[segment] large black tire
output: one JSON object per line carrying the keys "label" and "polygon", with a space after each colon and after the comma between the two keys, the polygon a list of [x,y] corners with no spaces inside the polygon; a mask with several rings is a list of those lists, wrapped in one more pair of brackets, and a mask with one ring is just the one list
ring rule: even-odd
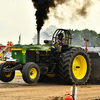
{"label": "large black tire", "polygon": [[5,64],[7,63],[4,63],[0,64],[0,80],[3,82],[9,82],[13,80],[15,75],[15,71],[13,72],[8,72],[10,73],[6,72],[3,72],[3,68],[4,68],[9,65]]}
{"label": "large black tire", "polygon": [[61,60],[59,62],[59,68],[58,66],[59,70],[58,71],[60,76],[61,76],[62,79],[65,84],[86,84],[84,83],[88,82],[90,74],[91,74],[91,61],[88,54],[87,53],[84,49],[80,48],[71,48],[70,50],[66,52],[61,55]]}
{"label": "large black tire", "polygon": [[35,84],[39,79],[40,75],[40,69],[38,65],[32,62],[28,62],[30,63],[27,63],[23,66],[22,73],[23,80],[27,83],[31,84]]}
{"label": "large black tire", "polygon": [[63,71],[64,73],[63,68],[63,58],[64,58],[66,53],[62,53],[60,57],[60,59],[58,65],[57,70],[59,77],[59,83],[64,84],[65,84],[64,74]]}

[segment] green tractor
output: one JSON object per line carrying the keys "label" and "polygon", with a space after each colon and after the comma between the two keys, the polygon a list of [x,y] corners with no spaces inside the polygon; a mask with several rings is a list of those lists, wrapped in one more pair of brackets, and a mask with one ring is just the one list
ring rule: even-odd
{"label": "green tractor", "polygon": [[[43,41],[46,43],[43,45],[38,45],[40,44],[32,45],[33,44],[27,45],[22,45],[18,44],[13,46],[12,49],[12,58],[14,59],[10,59],[6,60],[6,62],[1,64],[0,67],[0,80],[4,82],[9,82],[13,80],[15,75],[15,71],[18,70],[20,70],[22,74],[23,80],[27,83],[31,84],[41,81],[45,78],[52,79],[55,77],[55,81],[56,79],[56,77],[65,84],[83,84],[87,83],[90,77],[91,73],[91,59],[88,53],[83,49],[79,46],[75,46],[71,45],[72,36],[71,35],[69,31],[64,29],[57,29],[54,33],[52,37],[52,41],[47,40]],[[59,52],[57,50],[55,46],[55,43],[58,42],[58,35],[59,33],[63,33],[64,37],[64,41],[62,46]]]}

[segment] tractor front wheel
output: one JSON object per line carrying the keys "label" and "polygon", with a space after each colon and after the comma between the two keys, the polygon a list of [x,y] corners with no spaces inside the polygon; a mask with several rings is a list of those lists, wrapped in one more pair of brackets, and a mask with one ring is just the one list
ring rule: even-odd
{"label": "tractor front wheel", "polygon": [[34,62],[31,62],[27,63],[23,66],[22,73],[23,80],[27,83],[32,84],[36,83],[39,79],[40,75],[40,70],[37,64],[33,63]]}
{"label": "tractor front wheel", "polygon": [[15,75],[15,71],[13,72],[3,72],[3,69],[8,66],[9,66],[9,65],[5,63],[1,63],[3,64],[0,64],[0,80],[4,82],[9,82],[13,80]]}

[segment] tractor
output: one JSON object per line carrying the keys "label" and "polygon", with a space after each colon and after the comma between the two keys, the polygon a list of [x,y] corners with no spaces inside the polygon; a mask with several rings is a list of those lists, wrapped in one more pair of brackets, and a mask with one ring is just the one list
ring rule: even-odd
{"label": "tractor", "polygon": [[[9,82],[13,80],[15,75],[15,71],[19,69],[22,74],[22,77],[25,82],[29,84],[33,84],[43,80],[43,79],[47,78],[51,80],[51,79],[56,78],[53,80],[58,80],[63,82],[65,84],[85,84],[90,81],[95,79],[99,80],[100,76],[99,69],[100,71],[99,65],[100,65],[98,53],[88,52],[85,50],[80,47],[82,46],[78,46],[72,45],[71,44],[72,37],[71,34],[68,30],[64,29],[57,29],[54,33],[52,37],[52,41],[46,40],[44,40],[45,45],[44,43],[43,45],[37,44],[23,45],[17,44],[12,46],[11,51],[12,49],[12,58],[14,59],[7,59],[6,62],[1,64],[0,67],[0,80],[3,82]],[[58,41],[58,35],[61,33],[63,33],[63,44],[58,52],[57,47],[56,49],[55,45]],[[57,75],[57,79],[56,77]]]}

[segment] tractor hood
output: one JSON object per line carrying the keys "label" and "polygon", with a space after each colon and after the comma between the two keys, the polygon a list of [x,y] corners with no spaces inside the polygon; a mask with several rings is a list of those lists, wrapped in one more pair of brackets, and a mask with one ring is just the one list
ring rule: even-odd
{"label": "tractor hood", "polygon": [[51,51],[51,46],[49,45],[16,45],[12,46],[12,49],[10,50],[33,50],[46,51]]}

